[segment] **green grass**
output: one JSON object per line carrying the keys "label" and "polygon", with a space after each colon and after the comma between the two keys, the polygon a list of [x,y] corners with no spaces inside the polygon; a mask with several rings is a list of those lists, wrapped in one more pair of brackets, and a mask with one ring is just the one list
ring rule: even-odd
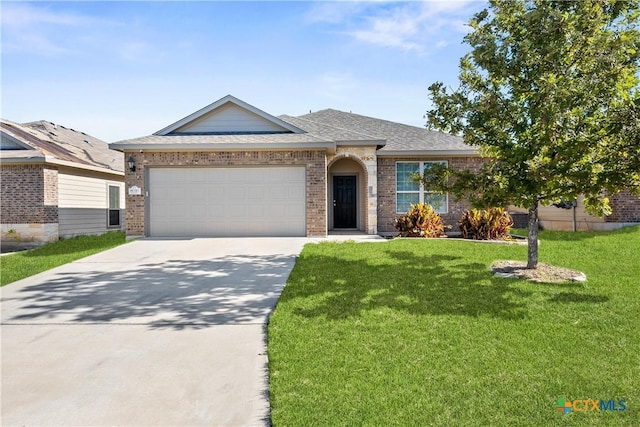
{"label": "green grass", "polygon": [[125,234],[121,232],[110,232],[97,236],[80,236],[73,238],[60,240],[45,245],[39,248],[0,257],[0,285],[2,286],[53,268],[125,243]]}
{"label": "green grass", "polygon": [[[526,246],[440,240],[396,240],[385,243],[327,243],[305,246],[271,318],[268,333],[272,419],[275,426],[432,425],[640,425],[640,226],[612,232],[576,233],[543,231],[540,235],[540,261],[586,272],[588,282],[555,285],[492,277],[488,269],[493,260],[526,260]],[[588,399],[626,399],[626,412],[572,412],[565,416],[554,409],[560,397],[567,400]]]}

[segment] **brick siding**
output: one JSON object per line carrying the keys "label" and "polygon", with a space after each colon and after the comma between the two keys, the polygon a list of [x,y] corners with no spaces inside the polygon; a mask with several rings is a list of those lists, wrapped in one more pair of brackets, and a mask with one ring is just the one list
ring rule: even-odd
{"label": "brick siding", "polygon": [[57,169],[40,164],[41,165],[3,165],[0,171],[1,187],[1,199],[0,220],[2,224],[49,224],[58,222],[58,200]]}
{"label": "brick siding", "polygon": [[[323,236],[327,234],[326,191],[327,180],[326,175],[326,156],[324,151],[317,150],[299,151],[231,151],[209,152],[126,152],[124,158],[128,159],[130,155],[134,156],[136,164],[136,172],[130,172],[127,166],[125,175],[126,189],[126,231],[128,235],[145,235],[145,194],[146,190],[145,179],[145,169],[150,167],[163,166],[266,166],[270,165],[279,166],[306,166],[306,216],[307,236]],[[142,189],[142,196],[128,195],[128,188],[134,185]]]}
{"label": "brick siding", "polygon": [[[479,157],[440,157],[436,158],[432,157],[378,157],[378,231],[381,233],[393,233],[397,232],[394,226],[394,220],[400,215],[396,213],[396,163],[399,161],[439,161],[446,160],[450,169],[461,170],[468,169],[477,171],[485,160]],[[442,215],[444,222],[457,228],[457,222],[464,211],[470,209],[470,204],[465,200],[455,201],[453,197],[449,194],[448,201],[448,213]]]}
{"label": "brick siding", "polygon": [[612,210],[612,215],[605,217],[605,222],[640,222],[640,199],[627,191],[623,191],[609,197]]}
{"label": "brick siding", "polygon": [[43,178],[44,184],[43,188],[44,196],[43,194],[44,210],[44,223],[58,223],[59,219],[58,202],[59,193],[58,186],[58,169],[45,165],[43,168]]}

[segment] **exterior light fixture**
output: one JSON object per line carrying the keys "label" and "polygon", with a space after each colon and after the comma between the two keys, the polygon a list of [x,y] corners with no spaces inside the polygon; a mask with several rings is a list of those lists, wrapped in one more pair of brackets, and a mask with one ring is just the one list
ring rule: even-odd
{"label": "exterior light fixture", "polygon": [[130,155],[127,162],[128,164],[129,169],[131,172],[135,172],[136,171],[135,160],[133,156],[134,155]]}

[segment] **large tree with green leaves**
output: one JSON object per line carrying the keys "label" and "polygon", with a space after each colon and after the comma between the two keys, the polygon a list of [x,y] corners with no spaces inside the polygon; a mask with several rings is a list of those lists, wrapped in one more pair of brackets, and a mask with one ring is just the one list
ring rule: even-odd
{"label": "large tree with green leaves", "polygon": [[640,192],[638,117],[640,38],[637,1],[582,0],[578,1],[518,0],[491,0],[488,8],[476,14],[470,21],[471,32],[464,39],[472,48],[460,61],[459,87],[452,91],[439,81],[428,87],[433,107],[425,116],[429,127],[463,135],[465,142],[478,148],[489,160],[479,171],[446,171],[436,168],[423,177],[425,183],[467,198],[479,206],[511,204],[528,209],[528,268],[536,268],[538,260],[538,209],[540,205],[576,199],[583,194],[589,211],[602,215],[609,212],[607,195],[625,189]]}

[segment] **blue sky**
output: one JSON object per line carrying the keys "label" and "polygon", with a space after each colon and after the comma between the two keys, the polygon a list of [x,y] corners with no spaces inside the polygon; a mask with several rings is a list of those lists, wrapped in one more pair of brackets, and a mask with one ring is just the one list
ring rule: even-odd
{"label": "blue sky", "polygon": [[18,123],[43,119],[80,130],[109,142],[151,134],[229,93],[271,114],[299,115],[327,107],[420,126],[424,124],[423,116],[429,105],[426,88],[436,80],[456,87],[459,59],[468,49],[462,43],[468,19],[486,4],[476,1],[415,2],[294,2],[2,2],[1,116]]}

